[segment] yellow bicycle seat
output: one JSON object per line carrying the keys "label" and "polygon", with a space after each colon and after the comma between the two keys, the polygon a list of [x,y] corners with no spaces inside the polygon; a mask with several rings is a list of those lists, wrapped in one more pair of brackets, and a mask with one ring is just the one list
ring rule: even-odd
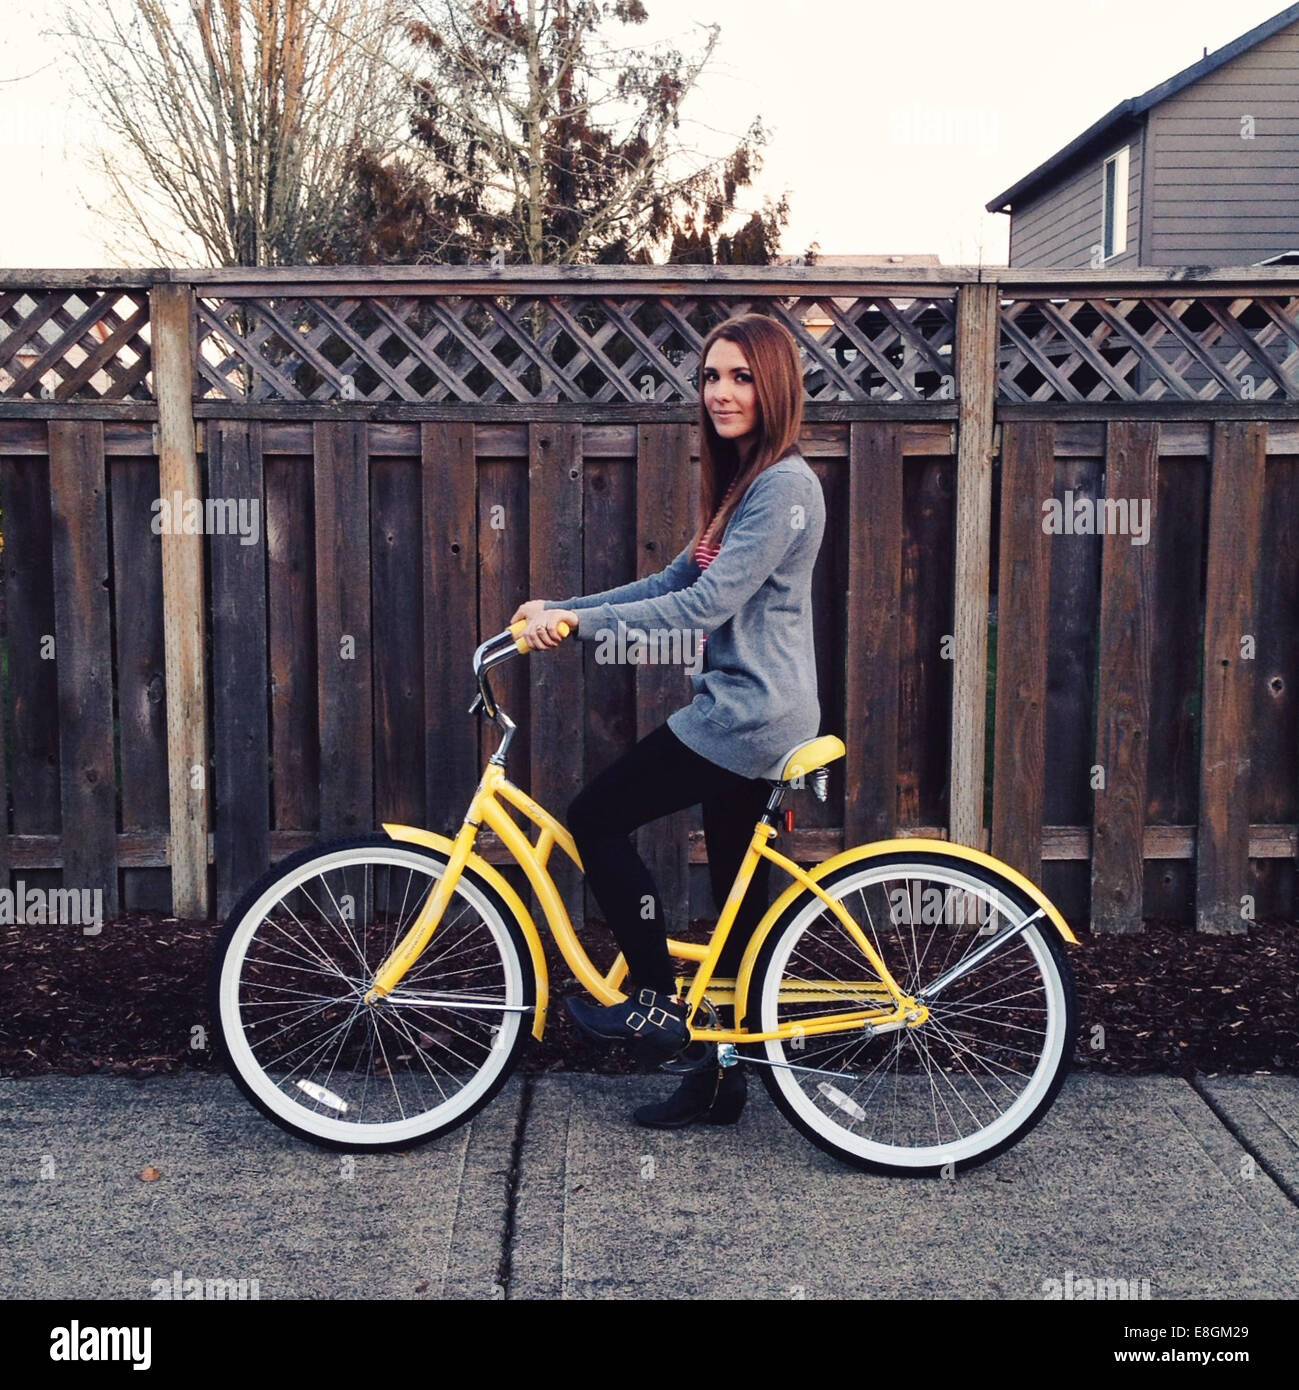
{"label": "yellow bicycle seat", "polygon": [[780,781],[788,781],[800,775],[806,775],[846,754],[846,748],[841,739],[833,735],[823,735],[795,746],[786,756]]}

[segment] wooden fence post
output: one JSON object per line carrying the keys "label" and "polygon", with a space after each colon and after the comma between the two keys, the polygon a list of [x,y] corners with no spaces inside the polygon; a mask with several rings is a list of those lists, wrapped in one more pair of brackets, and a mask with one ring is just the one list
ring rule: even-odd
{"label": "wooden fence post", "polygon": [[949,793],[949,838],[955,842],[985,850],[988,841],[983,821],[987,669],[987,631],[989,596],[992,464],[998,341],[998,285],[994,283],[961,284],[957,292],[955,366],[958,401],[956,531],[954,582],[954,656]]}
{"label": "wooden fence post", "polygon": [[[175,526],[161,535],[170,819],[169,856],[172,878],[172,910],[179,918],[207,918],[209,914],[208,879],[208,758],[205,698],[207,686],[205,639],[203,535],[181,534]],[[159,496],[166,499],[201,497],[192,408],[194,368],[192,286],[181,284],[155,284],[149,291],[154,392],[158,408]]]}

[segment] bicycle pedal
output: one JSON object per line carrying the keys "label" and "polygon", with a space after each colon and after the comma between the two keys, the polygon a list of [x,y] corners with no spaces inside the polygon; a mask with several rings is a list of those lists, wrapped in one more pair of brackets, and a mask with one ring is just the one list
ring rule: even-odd
{"label": "bicycle pedal", "polygon": [[868,1119],[867,1112],[850,1097],[840,1090],[827,1082],[820,1082],[817,1087],[818,1091],[832,1104],[859,1122]]}
{"label": "bicycle pedal", "polygon": [[660,1064],[659,1070],[673,1074],[688,1074],[703,1070],[716,1064],[715,1049],[712,1044],[697,1040],[689,1044],[682,1052]]}

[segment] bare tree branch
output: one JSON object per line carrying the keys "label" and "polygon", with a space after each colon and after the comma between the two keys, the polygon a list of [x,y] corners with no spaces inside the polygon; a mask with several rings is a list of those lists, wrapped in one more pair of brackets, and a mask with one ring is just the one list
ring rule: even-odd
{"label": "bare tree branch", "polygon": [[62,6],[65,35],[76,42],[85,78],[81,99],[101,117],[109,137],[96,156],[125,212],[119,223],[159,251],[165,247],[138,193],[145,184],[162,212],[217,264],[290,264],[305,261],[309,247],[335,226],[352,193],[349,181],[354,147],[362,139],[398,139],[408,99],[409,78],[396,59],[404,40],[397,0],[255,0],[135,0],[126,25],[112,12],[80,1]]}

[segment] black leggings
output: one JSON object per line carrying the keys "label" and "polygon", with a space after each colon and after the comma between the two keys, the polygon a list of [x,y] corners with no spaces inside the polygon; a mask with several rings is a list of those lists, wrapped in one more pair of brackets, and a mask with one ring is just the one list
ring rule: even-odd
{"label": "black leggings", "polygon": [[[590,887],[626,960],[631,984],[667,993],[674,990],[674,969],[666,946],[669,930],[653,879],[629,838],[640,825],[701,802],[714,905],[720,915],[753,830],[773,788],[764,778],[749,779],[721,767],[688,748],[665,723],[637,743],[584,787],[568,807],[567,826],[576,843]],[[733,978],[751,933],[768,906],[771,860],[760,859],[716,968],[716,974]],[[642,905],[652,899],[652,912]]]}

